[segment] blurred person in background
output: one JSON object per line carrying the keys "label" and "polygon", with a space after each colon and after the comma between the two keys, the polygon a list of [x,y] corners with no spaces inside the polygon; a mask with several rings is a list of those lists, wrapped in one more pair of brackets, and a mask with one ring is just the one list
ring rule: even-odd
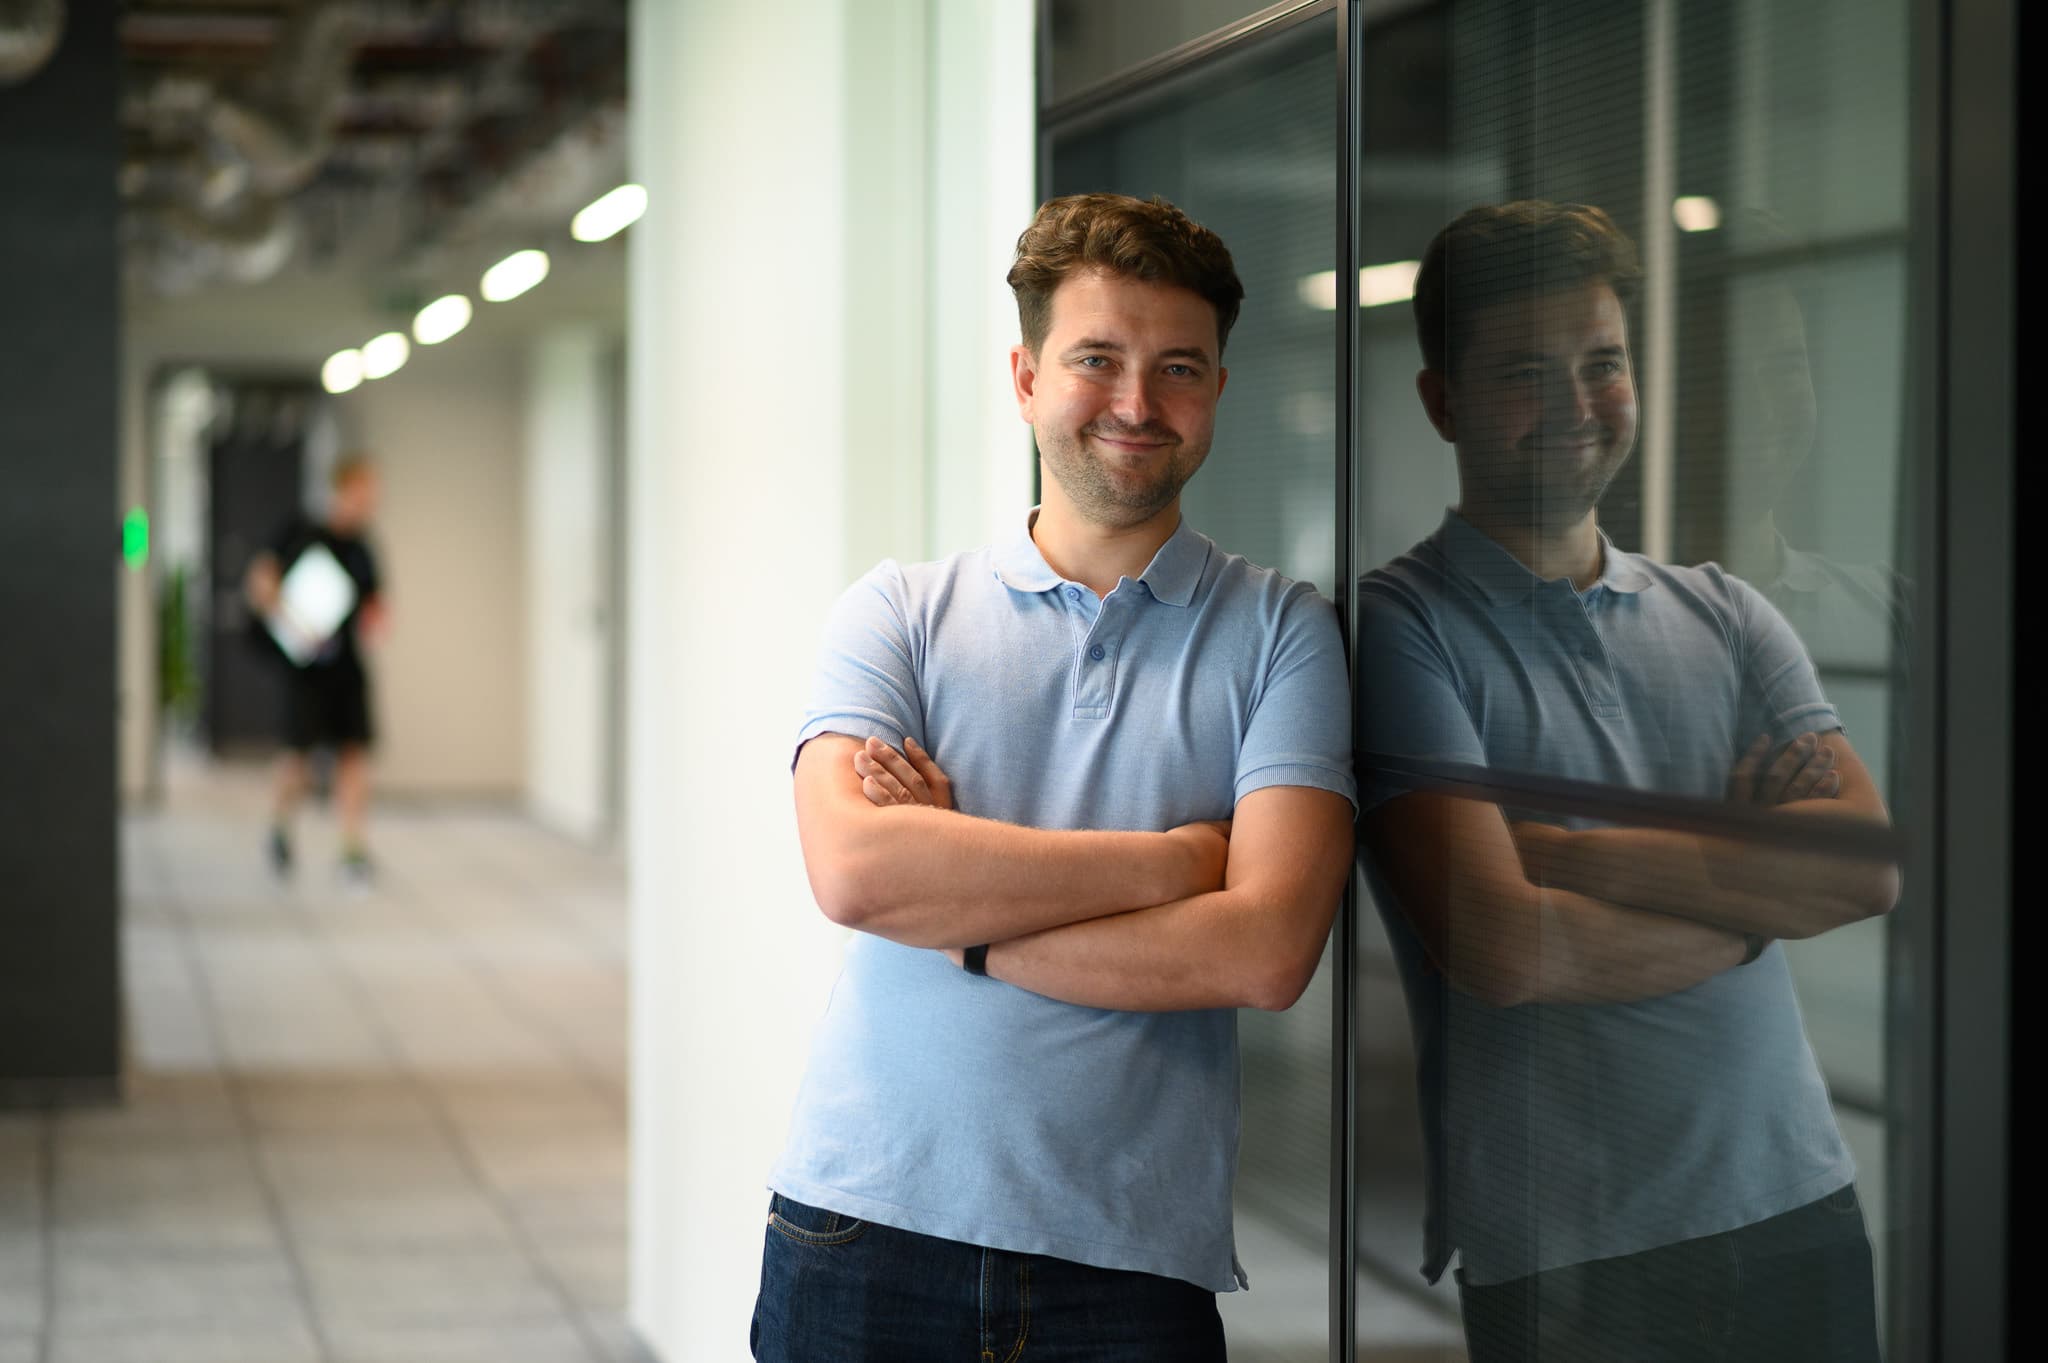
{"label": "blurred person in background", "polygon": [[335,626],[280,650],[288,664],[285,747],[275,778],[272,825],[266,845],[271,866],[280,877],[290,874],[293,862],[292,820],[309,784],[314,750],[327,749],[333,753],[333,795],[340,823],[343,877],[354,886],[366,886],[372,873],[365,832],[370,793],[369,750],[373,739],[370,686],[362,648],[382,635],[385,619],[381,577],[366,534],[377,508],[381,481],[369,458],[356,453],[339,459],[332,472],[327,510],[323,519],[297,517],[250,563],[244,583],[248,602],[275,633],[287,606],[287,579],[311,551],[329,557],[347,577],[346,610]]}

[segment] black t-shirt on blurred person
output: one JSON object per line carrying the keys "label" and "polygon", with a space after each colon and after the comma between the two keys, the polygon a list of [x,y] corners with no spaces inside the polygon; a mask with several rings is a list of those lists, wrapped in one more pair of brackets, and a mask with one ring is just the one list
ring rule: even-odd
{"label": "black t-shirt on blurred person", "polygon": [[[358,624],[364,602],[378,593],[380,582],[375,557],[363,537],[340,535],[324,525],[302,518],[294,520],[269,542],[268,549],[277,561],[280,577],[289,572],[301,554],[316,543],[324,546],[348,573],[357,589],[357,600],[333,636],[315,657],[304,664],[304,670],[342,670],[361,671],[362,661],[358,638]],[[273,650],[281,660],[285,654],[273,644]]]}

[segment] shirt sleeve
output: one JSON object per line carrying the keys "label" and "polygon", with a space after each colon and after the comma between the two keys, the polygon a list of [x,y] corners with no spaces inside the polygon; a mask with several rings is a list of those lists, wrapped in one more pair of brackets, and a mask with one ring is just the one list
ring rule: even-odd
{"label": "shirt sleeve", "polygon": [[1378,757],[1411,758],[1487,766],[1487,753],[1445,649],[1425,615],[1407,595],[1368,581],[1361,587],[1358,632],[1358,755],[1361,811],[1367,811],[1413,789],[1410,783],[1374,764]]}
{"label": "shirt sleeve", "polygon": [[1255,790],[1281,785],[1317,788],[1337,793],[1357,807],[1357,793],[1351,766],[1349,685],[1334,608],[1307,584],[1292,586],[1281,608],[1280,627],[1269,670],[1246,729],[1237,764],[1234,799],[1240,800]]}
{"label": "shirt sleeve", "polygon": [[900,749],[906,735],[924,745],[923,708],[917,673],[918,651],[914,645],[905,609],[908,593],[899,564],[888,559],[862,577],[837,600],[828,618],[812,690],[795,745],[796,751],[819,734],[836,733],[860,739],[877,737]]}
{"label": "shirt sleeve", "polygon": [[1742,579],[1724,575],[1736,607],[1743,658],[1740,736],[1766,732],[1780,745],[1806,732],[1826,732],[1844,727],[1834,706],[1826,699],[1815,667],[1798,636],[1780,611],[1760,592]]}

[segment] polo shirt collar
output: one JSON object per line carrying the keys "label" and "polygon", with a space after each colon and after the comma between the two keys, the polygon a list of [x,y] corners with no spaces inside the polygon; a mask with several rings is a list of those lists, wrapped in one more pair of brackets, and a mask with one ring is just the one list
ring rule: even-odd
{"label": "polo shirt collar", "polygon": [[[1192,602],[1208,559],[1210,543],[1184,518],[1138,578],[1155,600],[1183,608]],[[1048,565],[1030,533],[1040,508],[1033,507],[1021,531],[995,551],[995,573],[999,581],[1012,590],[1036,593],[1057,589],[1065,580]]]}
{"label": "polo shirt collar", "polygon": [[[1473,587],[1491,607],[1511,605],[1526,599],[1543,581],[1497,542],[1476,528],[1455,511],[1448,509],[1435,539],[1451,570]],[[1652,585],[1654,579],[1637,563],[1637,556],[1618,550],[1603,531],[1601,535],[1603,572],[1597,585],[1621,594],[1634,594]]]}

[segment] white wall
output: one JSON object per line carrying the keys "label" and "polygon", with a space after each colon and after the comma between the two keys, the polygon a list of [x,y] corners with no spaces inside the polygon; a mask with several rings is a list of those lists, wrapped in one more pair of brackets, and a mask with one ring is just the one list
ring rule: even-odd
{"label": "white wall", "polygon": [[392,794],[516,796],[525,782],[526,651],[521,355],[510,347],[477,345],[467,350],[426,351],[396,375],[359,388],[336,402],[345,449],[363,449],[376,460],[384,481],[382,506],[373,534],[388,589],[389,634],[371,659],[378,787]]}
{"label": "white wall", "polygon": [[537,341],[529,354],[525,395],[525,523],[527,578],[526,674],[528,678],[526,795],[528,806],[539,820],[574,837],[596,841],[609,827],[610,708],[612,701],[610,636],[615,613],[609,571],[611,425],[609,364],[614,341],[602,328],[582,327],[553,332]]}
{"label": "white wall", "polygon": [[844,939],[814,909],[798,854],[790,801],[790,749],[825,612],[848,581],[885,554],[907,559],[985,539],[1014,524],[1028,497],[1030,466],[1016,414],[996,401],[1015,312],[999,282],[1032,205],[1032,0],[797,0],[775,7],[699,6],[640,0],[633,6],[634,176],[650,190],[650,208],[631,240],[629,383],[632,995],[632,1319],[668,1363],[744,1359],[764,1228],[765,1184]]}

